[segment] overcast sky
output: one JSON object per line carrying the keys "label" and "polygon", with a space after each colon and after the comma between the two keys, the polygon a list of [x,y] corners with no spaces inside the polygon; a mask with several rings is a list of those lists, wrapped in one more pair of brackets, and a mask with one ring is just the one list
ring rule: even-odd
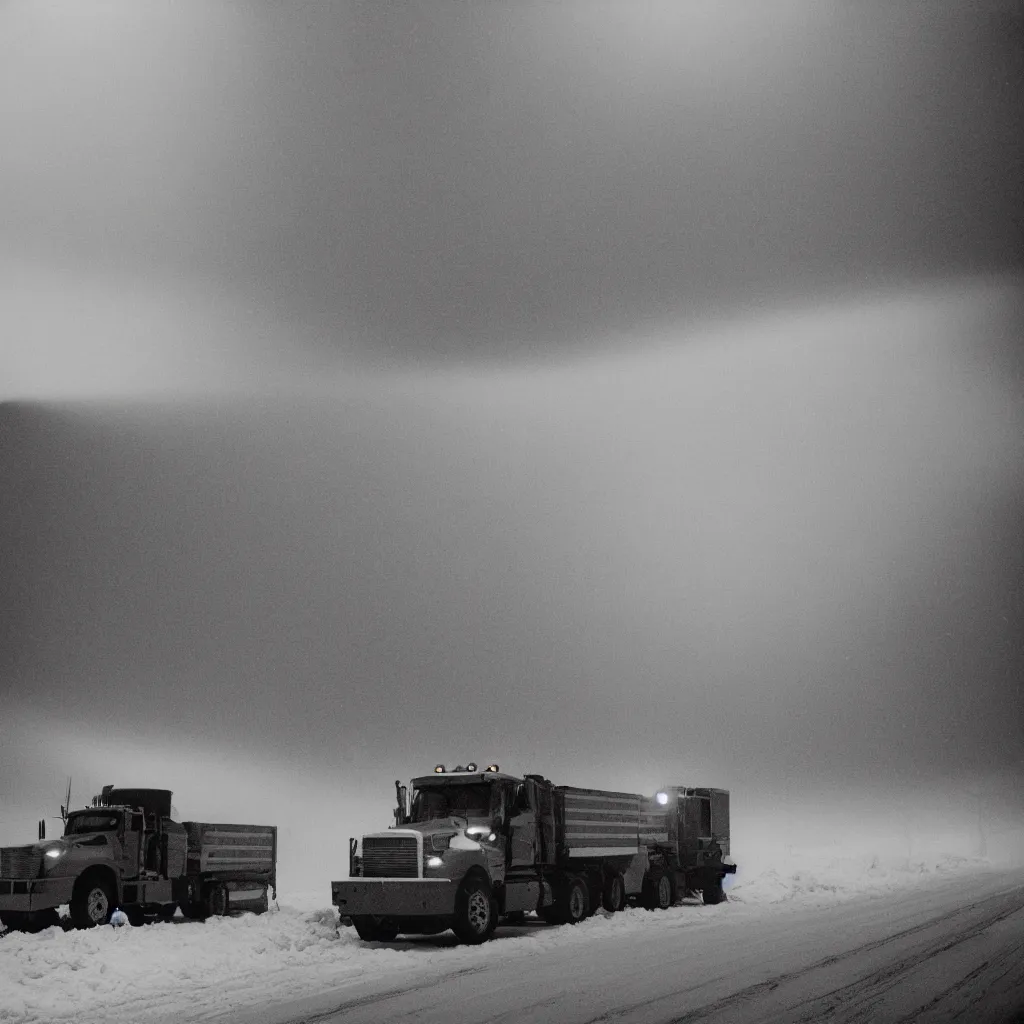
{"label": "overcast sky", "polygon": [[83,800],[105,782],[167,786],[186,817],[260,816],[293,829],[295,857],[313,817],[332,838],[388,821],[392,779],[469,757],[575,784],[650,791],[665,782],[728,784],[748,811],[836,792],[933,792],[1022,771],[1024,364],[1021,351],[1020,23],[1011,5],[778,3],[456,4],[8,4],[0,16],[0,357],[0,516],[4,626],[0,651],[0,842],[16,842],[74,774]]}

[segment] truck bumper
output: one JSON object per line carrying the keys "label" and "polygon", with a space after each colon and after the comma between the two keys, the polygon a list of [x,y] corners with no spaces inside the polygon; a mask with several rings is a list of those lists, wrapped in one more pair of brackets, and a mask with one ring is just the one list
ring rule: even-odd
{"label": "truck bumper", "polygon": [[59,907],[70,902],[75,878],[43,878],[30,880],[14,879],[0,879],[0,913],[7,911],[16,912],[29,912]]}
{"label": "truck bumper", "polygon": [[399,879],[375,878],[332,881],[332,901],[343,915],[410,916],[446,916],[454,913],[456,887],[449,879]]}

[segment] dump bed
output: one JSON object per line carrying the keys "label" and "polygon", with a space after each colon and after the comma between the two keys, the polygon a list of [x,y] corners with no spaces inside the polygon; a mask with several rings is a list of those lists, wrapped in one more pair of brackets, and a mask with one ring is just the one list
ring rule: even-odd
{"label": "dump bed", "polygon": [[639,830],[642,796],[633,794],[567,787],[554,787],[554,796],[556,828],[556,844],[563,857],[580,858],[636,855],[640,848]]}
{"label": "dump bed", "polygon": [[183,822],[187,837],[187,865],[189,874],[212,874],[222,878],[238,878],[267,881],[273,884],[276,876],[277,830],[275,826],[192,822]]}

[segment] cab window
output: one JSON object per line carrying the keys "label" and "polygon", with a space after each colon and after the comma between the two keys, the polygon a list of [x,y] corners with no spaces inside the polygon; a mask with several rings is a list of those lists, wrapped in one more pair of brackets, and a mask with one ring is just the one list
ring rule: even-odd
{"label": "cab window", "polygon": [[477,783],[460,783],[418,788],[414,795],[410,821],[415,822],[422,822],[454,815],[465,817],[486,817],[492,814],[492,788],[489,784]]}
{"label": "cab window", "polygon": [[115,814],[92,811],[86,813],[69,815],[65,830],[65,835],[77,835],[95,832],[115,831],[119,828],[120,816]]}

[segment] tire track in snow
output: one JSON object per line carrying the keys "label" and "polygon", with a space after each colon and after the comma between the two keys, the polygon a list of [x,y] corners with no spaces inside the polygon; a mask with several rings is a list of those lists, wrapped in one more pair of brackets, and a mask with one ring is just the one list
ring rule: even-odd
{"label": "tire track in snow", "polygon": [[373,1005],[383,1003],[413,992],[424,991],[446,984],[459,977],[481,973],[490,969],[492,965],[488,962],[432,977],[425,981],[419,980],[399,988],[393,988],[383,992],[368,995],[351,1000],[347,1000],[330,1009],[294,1020],[293,1024],[314,1024],[335,1018],[338,1014]]}
{"label": "tire track in snow", "polygon": [[[888,1019],[879,1011],[880,998],[905,981],[908,975],[922,964],[973,939],[1024,909],[1024,887],[1018,887],[1014,892],[997,894],[942,914],[927,921],[817,961],[808,966],[750,986],[680,1016],[660,1018],[667,1024],[690,1024],[716,1018],[732,1020],[770,1020],[783,1024],[811,1024],[820,1020],[848,1024]],[[946,934],[925,944],[922,948],[823,993],[786,1003],[784,988],[801,985],[817,972],[844,965],[935,929],[958,917],[975,916],[979,918],[958,929],[951,938]],[[623,1019],[642,1011],[645,1020],[651,1020],[652,1002],[620,1009],[591,1019],[585,1024],[600,1024]],[[931,999],[931,1007],[939,1006],[944,998],[970,982],[967,975]],[[660,997],[660,1003],[711,985],[711,981]],[[1018,942],[1000,954],[1000,959],[1018,965],[1014,956],[1024,945]],[[916,1020],[926,1008],[922,1006],[897,1019],[901,1022]],[[968,974],[978,978],[989,965],[988,960]],[[754,1015],[735,1014],[743,1006],[755,1011]]]}

